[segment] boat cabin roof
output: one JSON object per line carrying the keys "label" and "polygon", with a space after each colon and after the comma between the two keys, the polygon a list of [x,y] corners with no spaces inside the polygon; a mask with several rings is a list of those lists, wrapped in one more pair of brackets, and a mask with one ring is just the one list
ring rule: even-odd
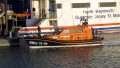
{"label": "boat cabin roof", "polygon": [[78,27],[73,27],[63,28],[61,32],[59,33],[66,34],[71,34],[78,33],[82,33],[87,30],[87,31],[91,31],[90,30],[87,26],[82,27],[80,26],[76,26]]}

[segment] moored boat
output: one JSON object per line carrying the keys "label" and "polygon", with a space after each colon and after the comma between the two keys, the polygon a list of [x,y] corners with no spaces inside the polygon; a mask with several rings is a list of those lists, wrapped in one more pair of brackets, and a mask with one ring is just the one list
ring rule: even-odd
{"label": "moored boat", "polygon": [[50,35],[48,35],[40,36],[40,32],[39,34],[40,31],[38,31],[38,36],[36,37],[24,37],[25,40],[30,47],[37,47],[35,46],[39,47],[37,46],[42,47],[69,47],[84,46],[94,46],[99,44],[99,46],[104,38],[102,37],[100,37],[94,36],[93,29],[87,26],[74,26],[76,27],[72,26],[74,27],[68,27],[59,29],[54,32],[54,34]]}

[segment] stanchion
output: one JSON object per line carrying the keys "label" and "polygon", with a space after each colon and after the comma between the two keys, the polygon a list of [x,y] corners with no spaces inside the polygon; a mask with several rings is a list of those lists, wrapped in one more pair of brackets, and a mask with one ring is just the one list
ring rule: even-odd
{"label": "stanchion", "polygon": [[9,35],[9,37],[12,38],[12,32],[10,30]]}

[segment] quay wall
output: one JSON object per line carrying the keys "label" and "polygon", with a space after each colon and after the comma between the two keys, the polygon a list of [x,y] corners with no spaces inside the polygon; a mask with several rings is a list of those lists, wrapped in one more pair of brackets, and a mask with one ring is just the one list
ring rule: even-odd
{"label": "quay wall", "polygon": [[20,45],[20,49],[23,51],[28,51],[28,53],[30,49],[29,48],[29,47],[24,39],[25,38],[20,38],[19,41]]}

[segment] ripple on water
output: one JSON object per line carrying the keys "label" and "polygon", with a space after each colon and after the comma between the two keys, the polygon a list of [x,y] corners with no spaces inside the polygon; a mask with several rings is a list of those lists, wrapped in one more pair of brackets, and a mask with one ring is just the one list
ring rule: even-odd
{"label": "ripple on water", "polygon": [[114,67],[119,68],[120,66],[120,60],[119,62],[120,58],[120,46],[118,45],[113,46],[109,46],[105,45],[107,46],[103,46],[87,47],[71,48],[62,48],[48,49],[50,48],[46,49],[31,49],[30,52],[26,52],[20,51],[22,50],[16,47],[0,47],[0,67],[3,68],[10,68],[8,67],[17,68],[116,68]]}

